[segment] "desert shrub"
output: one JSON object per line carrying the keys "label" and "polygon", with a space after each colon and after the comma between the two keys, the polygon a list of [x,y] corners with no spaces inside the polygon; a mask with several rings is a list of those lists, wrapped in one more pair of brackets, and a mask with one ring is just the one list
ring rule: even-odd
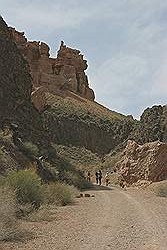
{"label": "desert shrub", "polygon": [[89,187],[90,183],[88,183],[82,174],[78,171],[65,171],[62,173],[63,177],[61,178],[60,179],[70,185],[72,185],[79,189],[81,189]]}
{"label": "desert shrub", "polygon": [[53,204],[54,205],[50,204],[44,204],[37,210],[33,210],[33,212],[28,214],[29,215],[23,218],[27,221],[34,222],[40,222],[45,221],[49,222],[55,220],[57,217],[57,207]]}
{"label": "desert shrub", "polygon": [[0,188],[3,187],[4,187],[6,180],[5,182],[5,177],[1,175],[0,176]]}
{"label": "desert shrub", "polygon": [[31,142],[27,142],[23,143],[22,147],[22,151],[28,156],[30,157],[35,156],[37,156],[39,154],[39,150],[37,146]]}
{"label": "desert shrub", "polygon": [[0,190],[0,240],[7,240],[13,237],[16,232],[17,227],[16,214],[17,208],[16,203],[16,199],[15,192],[8,187],[4,186],[3,188],[1,185]]}
{"label": "desert shrub", "polygon": [[12,141],[12,135],[10,131],[4,131],[0,130],[0,142],[2,142],[7,145],[10,145]]}
{"label": "desert shrub", "polygon": [[78,193],[77,189],[72,186],[62,183],[53,183],[46,186],[45,197],[46,195],[46,201],[48,204],[63,205],[63,206],[68,204],[72,203],[74,198]]}
{"label": "desert shrub", "polygon": [[12,172],[7,176],[6,181],[11,187],[13,187],[16,192],[16,196],[17,200],[20,204],[24,204],[28,203],[32,204],[34,208],[38,208],[43,201],[43,188],[41,184],[41,180],[34,170],[30,169],[26,170],[21,170],[17,172],[15,171]]}

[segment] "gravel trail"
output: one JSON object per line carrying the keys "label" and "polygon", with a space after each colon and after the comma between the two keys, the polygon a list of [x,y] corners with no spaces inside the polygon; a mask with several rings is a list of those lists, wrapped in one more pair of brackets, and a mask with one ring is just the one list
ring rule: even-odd
{"label": "gravel trail", "polygon": [[57,215],[55,220],[51,222],[41,222],[35,223],[29,222],[24,225],[30,230],[36,233],[37,237],[22,243],[21,242],[1,244],[0,249],[7,250],[29,250],[27,249],[36,250],[89,250],[158,250],[167,250],[167,199],[165,198],[157,197],[149,193],[135,189],[131,189],[126,191],[114,187],[108,188],[95,186],[95,189],[87,192],[96,196],[94,197],[77,199],[75,205],[58,208],[56,212]]}

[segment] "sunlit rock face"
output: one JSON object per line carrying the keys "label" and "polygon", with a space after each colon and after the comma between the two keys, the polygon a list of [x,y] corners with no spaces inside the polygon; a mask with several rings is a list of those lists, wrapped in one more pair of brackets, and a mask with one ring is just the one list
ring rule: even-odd
{"label": "sunlit rock face", "polygon": [[[30,69],[31,75],[33,80],[34,92],[36,88],[42,87],[52,94],[56,94],[67,91],[71,91],[89,100],[93,101],[95,97],[93,90],[89,88],[89,85],[87,75],[84,73],[87,68],[87,61],[83,57],[79,50],[73,49],[66,46],[63,41],[62,41],[56,58],[51,58],[49,52],[50,48],[46,43],[34,41],[33,42],[27,41],[26,37],[24,36],[24,32],[17,32],[14,28],[10,28],[10,32],[12,39],[16,42],[17,46],[22,53],[25,57],[28,62]],[[34,98],[35,105],[37,102]],[[39,104],[37,106],[39,109]]]}
{"label": "sunlit rock face", "polygon": [[122,159],[117,163],[117,167],[123,180],[129,185],[145,180],[145,181],[154,182],[164,180],[167,178],[167,144],[159,141],[152,142],[141,145],[137,144],[135,141],[129,140],[125,149],[123,153]]}

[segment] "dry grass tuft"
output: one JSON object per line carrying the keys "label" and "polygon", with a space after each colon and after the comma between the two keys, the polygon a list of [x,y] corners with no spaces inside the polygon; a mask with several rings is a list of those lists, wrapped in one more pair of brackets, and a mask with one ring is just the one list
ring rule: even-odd
{"label": "dry grass tuft", "polygon": [[70,204],[74,201],[74,197],[76,197],[78,193],[78,191],[75,187],[62,183],[53,183],[46,186],[46,191],[47,203],[50,204],[60,205],[64,206],[65,205]]}
{"label": "dry grass tuft", "polygon": [[49,222],[55,220],[57,217],[57,207],[53,205],[54,206],[46,205],[48,204],[41,206],[38,210],[34,210],[32,214],[31,212],[27,217],[24,218],[28,221],[33,222],[37,222],[44,221]]}

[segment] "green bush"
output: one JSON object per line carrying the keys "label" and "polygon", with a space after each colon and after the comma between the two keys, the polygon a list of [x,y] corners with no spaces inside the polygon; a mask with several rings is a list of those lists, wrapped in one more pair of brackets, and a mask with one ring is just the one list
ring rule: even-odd
{"label": "green bush", "polygon": [[21,170],[17,172],[15,171],[11,172],[7,177],[6,182],[12,187],[13,187],[16,192],[16,196],[19,203],[22,204],[30,203],[31,204],[35,207],[33,208],[38,208],[43,201],[43,188],[41,184],[41,180],[34,170],[30,169],[26,170]]}
{"label": "green bush", "polygon": [[12,143],[12,133],[9,131],[5,131],[7,132],[0,130],[0,142],[4,144],[9,145]]}
{"label": "green bush", "polygon": [[26,155],[30,157],[35,156],[37,156],[39,154],[39,150],[37,146],[31,142],[25,142],[24,144],[23,142],[22,150]]}
{"label": "green bush", "polygon": [[72,203],[74,198],[78,193],[77,189],[72,186],[62,183],[53,183],[46,186],[46,192],[45,190],[46,195],[45,195],[47,200],[46,200],[48,204],[63,205],[63,206],[68,204]]}

